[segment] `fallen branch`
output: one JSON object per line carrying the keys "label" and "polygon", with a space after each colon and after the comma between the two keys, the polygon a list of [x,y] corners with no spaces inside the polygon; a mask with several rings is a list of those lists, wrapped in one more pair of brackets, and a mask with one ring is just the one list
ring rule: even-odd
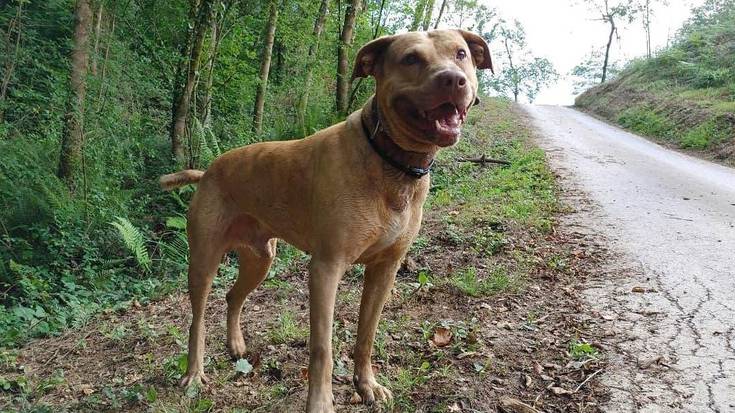
{"label": "fallen branch", "polygon": [[590,380],[599,373],[603,371],[605,369],[600,369],[591,374],[579,385],[577,387],[574,391],[574,393],[576,393]]}
{"label": "fallen branch", "polygon": [[459,158],[455,161],[460,162],[468,162],[482,164],[487,164],[489,163],[505,165],[509,165],[512,164],[508,161],[490,158],[483,154],[481,156],[474,158]]}

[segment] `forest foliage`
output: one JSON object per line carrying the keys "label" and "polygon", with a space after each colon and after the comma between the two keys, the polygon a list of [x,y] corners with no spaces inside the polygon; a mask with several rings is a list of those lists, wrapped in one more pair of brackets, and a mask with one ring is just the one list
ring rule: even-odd
{"label": "forest foliage", "polygon": [[588,90],[577,99],[577,104],[636,131],[682,148],[709,152],[715,157],[729,163],[735,162],[735,63],[735,0],[707,0],[700,6],[693,9],[691,17],[678,32],[669,47],[654,53],[652,57],[637,59],[629,63],[613,81]]}
{"label": "forest foliage", "polygon": [[[231,148],[264,140],[300,138],[336,122],[358,107],[373,91],[370,79],[351,84],[349,67],[359,46],[376,37],[411,29],[460,28],[477,32],[492,42],[498,19],[495,10],[475,0],[314,0],[0,0],[0,170],[0,346],[20,344],[31,337],[55,333],[81,324],[98,311],[149,299],[181,286],[186,263],[185,211],[192,188],[171,194],[158,190],[157,177],[182,167],[205,168],[218,155]],[[483,90],[488,91],[487,77],[482,78]]]}

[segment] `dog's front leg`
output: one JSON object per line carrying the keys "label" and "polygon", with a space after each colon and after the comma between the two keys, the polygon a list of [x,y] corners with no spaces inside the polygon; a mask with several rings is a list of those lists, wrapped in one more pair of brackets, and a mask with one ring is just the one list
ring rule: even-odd
{"label": "dog's front leg", "polygon": [[335,300],[338,284],[347,267],[344,263],[337,260],[323,260],[313,257],[310,266],[309,293],[310,297],[310,336],[309,349],[310,353],[309,368],[309,386],[307,408],[307,413],[334,413],[334,400],[332,392],[332,371],[333,365],[331,339]]}
{"label": "dog's front leg", "polygon": [[372,368],[371,357],[375,335],[383,307],[389,296],[395,279],[396,273],[400,265],[400,260],[397,261],[384,261],[367,265],[366,269],[361,303],[356,346],[353,354],[355,365],[353,381],[357,391],[365,404],[373,404],[375,400],[388,401],[392,400],[392,392],[376,382]]}

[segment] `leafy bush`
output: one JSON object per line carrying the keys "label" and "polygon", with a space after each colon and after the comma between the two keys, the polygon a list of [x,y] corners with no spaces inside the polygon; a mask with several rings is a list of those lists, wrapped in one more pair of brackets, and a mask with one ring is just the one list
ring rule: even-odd
{"label": "leafy bush", "polygon": [[726,125],[721,125],[714,121],[708,121],[688,131],[681,139],[681,146],[685,148],[697,149],[701,150],[710,148],[713,145],[731,138],[734,129]]}
{"label": "leafy bush", "polygon": [[618,122],[625,127],[642,134],[652,136],[664,138],[672,138],[676,128],[673,124],[664,117],[649,108],[638,106],[632,107],[624,111],[619,115]]}

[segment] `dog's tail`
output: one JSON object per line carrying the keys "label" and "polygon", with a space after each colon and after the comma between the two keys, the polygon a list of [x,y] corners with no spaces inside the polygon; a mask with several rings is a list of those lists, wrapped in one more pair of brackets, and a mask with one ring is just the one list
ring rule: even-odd
{"label": "dog's tail", "polygon": [[159,180],[160,185],[164,190],[168,191],[185,185],[197,183],[201,179],[205,171],[190,169],[178,172],[161,176]]}

